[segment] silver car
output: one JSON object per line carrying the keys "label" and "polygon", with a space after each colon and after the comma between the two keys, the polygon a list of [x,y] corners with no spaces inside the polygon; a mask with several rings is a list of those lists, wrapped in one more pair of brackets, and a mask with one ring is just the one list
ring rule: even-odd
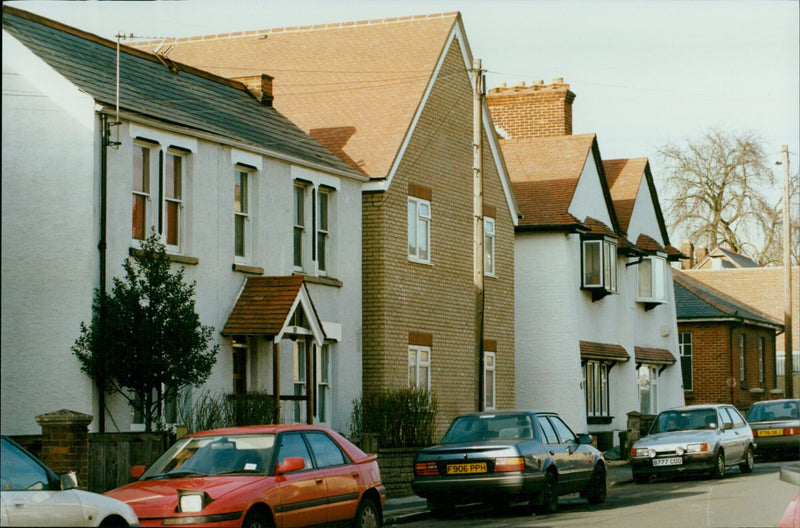
{"label": "silver car", "polygon": [[755,436],[759,447],[758,451],[759,455],[777,454],[786,455],[796,460],[800,454],[800,399],[783,399],[753,403],[747,413],[746,418]]}
{"label": "silver car", "polygon": [[123,502],[95,493],[76,489],[78,482],[74,473],[57,476],[34,456],[10,439],[3,435],[0,456],[0,477],[2,490],[0,494],[0,526],[85,526],[89,527],[140,526],[133,508]]}
{"label": "silver car", "polygon": [[734,406],[725,404],[710,404],[681,407],[661,412],[656,418],[646,436],[635,442],[631,450],[630,461],[634,480],[638,483],[646,483],[652,475],[673,475],[685,473],[707,474],[714,478],[722,478],[728,467],[738,465],[742,473],[753,472],[755,443],[752,431],[746,421]]}

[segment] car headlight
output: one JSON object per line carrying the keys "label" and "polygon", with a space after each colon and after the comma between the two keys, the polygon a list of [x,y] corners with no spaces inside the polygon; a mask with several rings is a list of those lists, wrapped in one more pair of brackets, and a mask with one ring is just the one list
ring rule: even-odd
{"label": "car headlight", "polygon": [[677,447],[675,451],[678,456],[680,456],[684,454],[685,450],[684,448],[679,446],[680,447]]}
{"label": "car headlight", "polygon": [[656,455],[656,450],[649,448],[632,448],[631,453],[632,457],[647,457],[654,458]]}
{"label": "car headlight", "polygon": [[211,501],[211,499],[206,492],[195,490],[182,490],[178,489],[178,513],[194,513],[201,512]]}
{"label": "car headlight", "polygon": [[694,444],[687,444],[687,453],[699,453],[708,451],[708,443],[696,443]]}

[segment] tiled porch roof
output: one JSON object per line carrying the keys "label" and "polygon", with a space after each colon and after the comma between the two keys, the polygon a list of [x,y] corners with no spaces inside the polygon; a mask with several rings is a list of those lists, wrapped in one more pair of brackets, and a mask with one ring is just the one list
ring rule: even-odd
{"label": "tiled porch roof", "polygon": [[582,359],[601,359],[617,361],[626,361],[630,359],[630,356],[621,345],[601,343],[585,341],[580,341],[580,353]]}

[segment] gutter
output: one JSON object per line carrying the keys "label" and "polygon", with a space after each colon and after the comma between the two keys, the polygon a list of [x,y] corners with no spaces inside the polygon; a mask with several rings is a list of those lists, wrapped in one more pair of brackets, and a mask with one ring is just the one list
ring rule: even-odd
{"label": "gutter", "polygon": [[[331,174],[359,182],[366,182],[371,179],[351,169],[346,170],[315,163],[277,151],[234,140],[229,138],[200,130],[188,128],[145,117],[140,114],[120,110],[119,118],[184,135],[191,136],[262,155],[314,170]],[[103,105],[97,111],[103,114],[116,115],[116,110]]]}

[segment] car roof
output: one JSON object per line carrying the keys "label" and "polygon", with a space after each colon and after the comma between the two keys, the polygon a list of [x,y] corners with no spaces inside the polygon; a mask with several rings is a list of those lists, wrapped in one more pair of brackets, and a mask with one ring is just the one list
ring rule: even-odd
{"label": "car roof", "polygon": [[457,418],[473,416],[493,416],[498,415],[500,416],[507,415],[530,414],[541,415],[545,414],[550,415],[557,415],[558,413],[554,411],[532,410],[498,410],[496,411],[485,411],[468,413],[464,413],[457,416]]}
{"label": "car roof", "polygon": [[725,407],[733,407],[733,404],[695,404],[693,405],[683,406],[671,408],[661,412],[676,411],[687,411],[691,410],[714,409],[719,409]]}
{"label": "car roof", "polygon": [[303,431],[319,431],[330,432],[328,428],[321,426],[302,424],[276,424],[272,425],[264,425],[242,426],[217,429],[202,431],[189,434],[185,436],[207,436],[230,435],[253,434],[276,434],[284,432]]}
{"label": "car roof", "polygon": [[786,399],[764,400],[765,401],[753,402],[752,406],[762,405],[766,404],[783,403],[791,402],[795,403],[800,404],[800,399],[794,398],[788,398]]}

